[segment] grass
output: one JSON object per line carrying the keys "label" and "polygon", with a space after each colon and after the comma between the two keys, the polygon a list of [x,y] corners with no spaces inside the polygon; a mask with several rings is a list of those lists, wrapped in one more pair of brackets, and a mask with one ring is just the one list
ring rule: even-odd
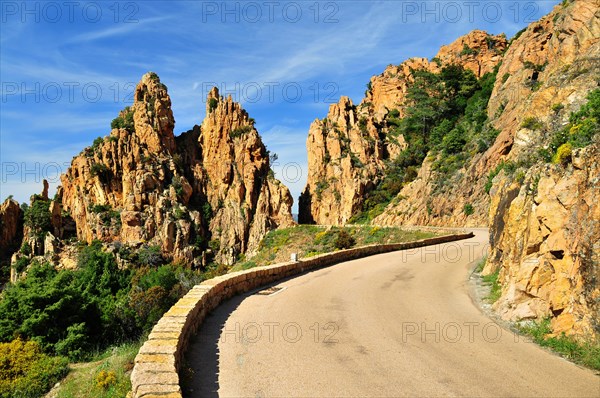
{"label": "grass", "polygon": [[[501,294],[501,285],[498,281],[499,275],[499,268],[497,271],[489,275],[482,276],[482,282],[490,286],[490,292],[485,298],[489,303],[494,303],[500,298]],[[484,257],[477,265],[474,270],[474,273],[481,274],[487,262],[487,257]]]}
{"label": "grass", "polygon": [[499,269],[497,271],[491,274],[482,277],[483,282],[491,286],[491,289],[489,294],[486,298],[490,303],[494,303],[500,298],[501,294],[501,286],[498,281],[499,273]]}
{"label": "grass", "polygon": [[541,321],[519,326],[519,329],[522,333],[531,337],[533,341],[542,346],[547,347],[564,357],[574,362],[596,370],[600,370],[600,342],[581,342],[574,339],[563,334],[559,336],[548,336],[552,331],[549,318]]}
{"label": "grass", "polygon": [[298,226],[270,231],[263,239],[259,247],[258,254],[247,261],[243,258],[235,264],[231,270],[236,271],[247,269],[257,266],[274,264],[280,262],[289,261],[292,253],[298,253],[299,258],[305,258],[325,253],[336,251],[336,242],[341,231],[346,231],[355,241],[354,247],[358,247],[378,243],[398,243],[434,237],[436,233],[419,231],[410,231],[394,227],[359,226],[326,228],[312,225],[298,225]]}
{"label": "grass", "polygon": [[134,360],[142,343],[141,342],[128,343],[114,347],[96,356],[92,362],[70,364],[71,371],[68,376],[60,382],[60,386],[56,392],[49,396],[53,398],[75,398],[84,397],[107,398],[124,398],[131,389],[130,374],[134,364]]}

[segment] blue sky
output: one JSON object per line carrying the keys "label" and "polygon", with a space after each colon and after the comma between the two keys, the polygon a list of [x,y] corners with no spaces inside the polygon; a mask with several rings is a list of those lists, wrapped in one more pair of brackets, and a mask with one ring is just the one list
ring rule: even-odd
{"label": "blue sky", "polygon": [[58,186],[58,174],[65,171],[71,159],[96,138],[110,133],[110,122],[122,108],[132,103],[133,88],[146,71],[155,71],[169,88],[178,134],[201,122],[204,116],[206,94],[212,85],[217,85],[222,93],[229,93],[247,109],[268,148],[279,155],[279,164],[274,167],[277,175],[290,189],[296,201],[306,181],[306,137],[311,122],[326,115],[329,105],[345,94],[358,103],[371,76],[382,72],[387,64],[397,64],[410,57],[433,57],[439,48],[474,29],[483,29],[495,34],[505,32],[508,37],[549,12],[558,0],[531,1],[266,1],[109,1],[0,1],[0,160],[1,166],[0,201],[11,194],[22,203],[41,189],[41,181],[45,178],[51,182],[51,192]]}

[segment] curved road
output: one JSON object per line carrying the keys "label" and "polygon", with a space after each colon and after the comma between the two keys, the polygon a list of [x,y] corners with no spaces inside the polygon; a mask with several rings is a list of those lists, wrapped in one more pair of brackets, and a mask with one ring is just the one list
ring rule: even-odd
{"label": "curved road", "polygon": [[403,252],[388,253],[348,262],[302,275],[275,285],[280,290],[273,294],[252,293],[227,301],[207,318],[188,352],[188,363],[193,372],[184,394],[189,397],[365,397],[438,396],[600,397],[600,377],[554,355],[500,327],[483,314],[469,297],[468,270],[481,256],[487,241],[487,230],[476,230],[473,239]]}

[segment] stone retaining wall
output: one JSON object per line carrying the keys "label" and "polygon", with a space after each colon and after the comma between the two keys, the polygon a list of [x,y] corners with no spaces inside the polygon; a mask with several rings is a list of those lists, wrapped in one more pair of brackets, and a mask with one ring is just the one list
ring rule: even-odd
{"label": "stone retaining wall", "polygon": [[193,288],[170,309],[156,324],[135,359],[135,365],[131,375],[133,398],[181,398],[182,394],[179,382],[178,372],[190,339],[196,332],[209,312],[225,300],[237,294],[244,293],[279,280],[311,270],[350,260],[381,253],[415,248],[454,241],[473,237],[472,232],[442,236],[413,242],[365,246],[312,257],[295,262],[288,262],[231,273],[205,281]]}

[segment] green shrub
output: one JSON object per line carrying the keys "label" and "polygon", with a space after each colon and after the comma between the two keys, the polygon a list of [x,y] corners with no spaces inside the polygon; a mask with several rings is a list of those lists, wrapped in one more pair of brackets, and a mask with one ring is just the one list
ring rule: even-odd
{"label": "green shrub", "polygon": [[190,218],[188,213],[185,209],[178,205],[177,205],[173,207],[173,217],[177,220],[186,220]]}
{"label": "green shrub", "polygon": [[121,111],[120,115],[111,122],[111,129],[124,129],[130,132],[135,132],[134,111],[130,107],[126,107],[123,111]]}
{"label": "green shrub", "polygon": [[244,125],[235,129],[230,132],[230,137],[234,139],[237,138],[241,137],[246,134],[250,133],[252,131],[252,127],[248,125]]}
{"label": "green shrub", "polygon": [[212,207],[209,202],[206,202],[202,204],[202,217],[204,221],[205,221],[207,225],[209,224],[213,217],[213,211]]}
{"label": "green shrub", "polygon": [[523,121],[520,128],[524,128],[532,130],[539,130],[543,128],[543,124],[535,117],[526,117]]}
{"label": "green shrub", "polygon": [[50,208],[50,201],[43,199],[39,196],[35,197],[31,206],[27,206],[24,213],[24,222],[25,226],[31,229],[36,236],[43,237],[45,233],[51,231],[52,227]]}
{"label": "green shrub", "polygon": [[93,205],[91,209],[91,212],[97,214],[110,211],[112,209],[110,205],[106,204],[95,204],[97,205]]}
{"label": "green shrub", "polygon": [[544,71],[548,63],[547,62],[543,64],[535,64],[530,61],[525,61],[524,63],[524,67],[527,69],[531,69],[539,73],[540,72]]}
{"label": "green shrub", "polygon": [[218,99],[214,98],[210,98],[208,102],[209,108],[209,113],[211,113],[217,108],[218,104]]}
{"label": "green shrub", "polygon": [[464,131],[460,128],[455,128],[448,134],[443,138],[441,146],[444,154],[448,155],[453,154],[460,153],[466,143],[464,136]]}
{"label": "green shrub", "polygon": [[475,55],[479,53],[475,50],[471,48],[465,43],[464,45],[463,43],[463,48],[460,53],[461,56],[468,55]]}
{"label": "green shrub", "polygon": [[490,303],[494,303],[500,298],[501,294],[501,289],[502,287],[498,281],[499,277],[499,268],[497,271],[489,275],[483,276],[483,282],[490,285],[490,293],[486,298]]}
{"label": "green shrub", "polygon": [[463,210],[464,214],[467,216],[469,216],[473,214],[474,213],[474,209],[472,205],[469,203],[468,203],[464,205]]}
{"label": "green shrub", "polygon": [[578,341],[571,337],[565,335],[564,333],[553,337],[548,336],[552,333],[551,322],[549,317],[540,321],[535,322],[532,324],[520,325],[519,330],[529,336],[538,344],[551,349],[566,358],[575,362],[596,370],[600,370],[600,344],[596,341]]}
{"label": "green shrub", "polygon": [[501,162],[501,163],[497,165],[495,169],[494,169],[488,174],[487,181],[484,187],[485,193],[489,194],[493,184],[493,179],[503,170],[505,166],[505,162]]}
{"label": "green shrub", "polygon": [[14,268],[17,273],[22,273],[28,267],[30,263],[29,259],[25,257],[22,257],[18,259],[14,265]]}
{"label": "green shrub", "polygon": [[21,246],[20,251],[20,253],[26,256],[28,256],[32,254],[32,249],[30,245],[27,241],[24,241]]}
{"label": "green shrub", "polygon": [[526,31],[527,27],[524,28],[516,33],[510,41],[509,44],[510,45],[516,40]]}
{"label": "green shrub", "polygon": [[346,230],[340,230],[338,233],[336,238],[334,242],[334,247],[337,249],[346,249],[350,248],[354,246],[356,242],[353,236],[349,234]]}
{"label": "green shrub", "polygon": [[144,246],[138,250],[138,259],[140,264],[146,266],[155,267],[161,265],[164,261],[161,248],[158,246]]}
{"label": "green shrub", "polygon": [[551,109],[556,113],[558,113],[562,110],[564,109],[564,105],[561,103],[556,103],[554,104],[553,104]]}
{"label": "green shrub", "polygon": [[92,151],[95,151],[102,145],[104,141],[103,137],[97,137],[93,142],[93,143],[91,147]]}
{"label": "green shrub", "polygon": [[102,177],[106,176],[109,171],[109,169],[105,164],[101,163],[93,163],[91,167],[90,168],[90,173],[92,177],[98,176],[102,176]]}
{"label": "green shrub", "polygon": [[178,176],[174,176],[171,182],[171,186],[173,187],[178,198],[182,198],[184,193],[183,184],[182,178]]}

